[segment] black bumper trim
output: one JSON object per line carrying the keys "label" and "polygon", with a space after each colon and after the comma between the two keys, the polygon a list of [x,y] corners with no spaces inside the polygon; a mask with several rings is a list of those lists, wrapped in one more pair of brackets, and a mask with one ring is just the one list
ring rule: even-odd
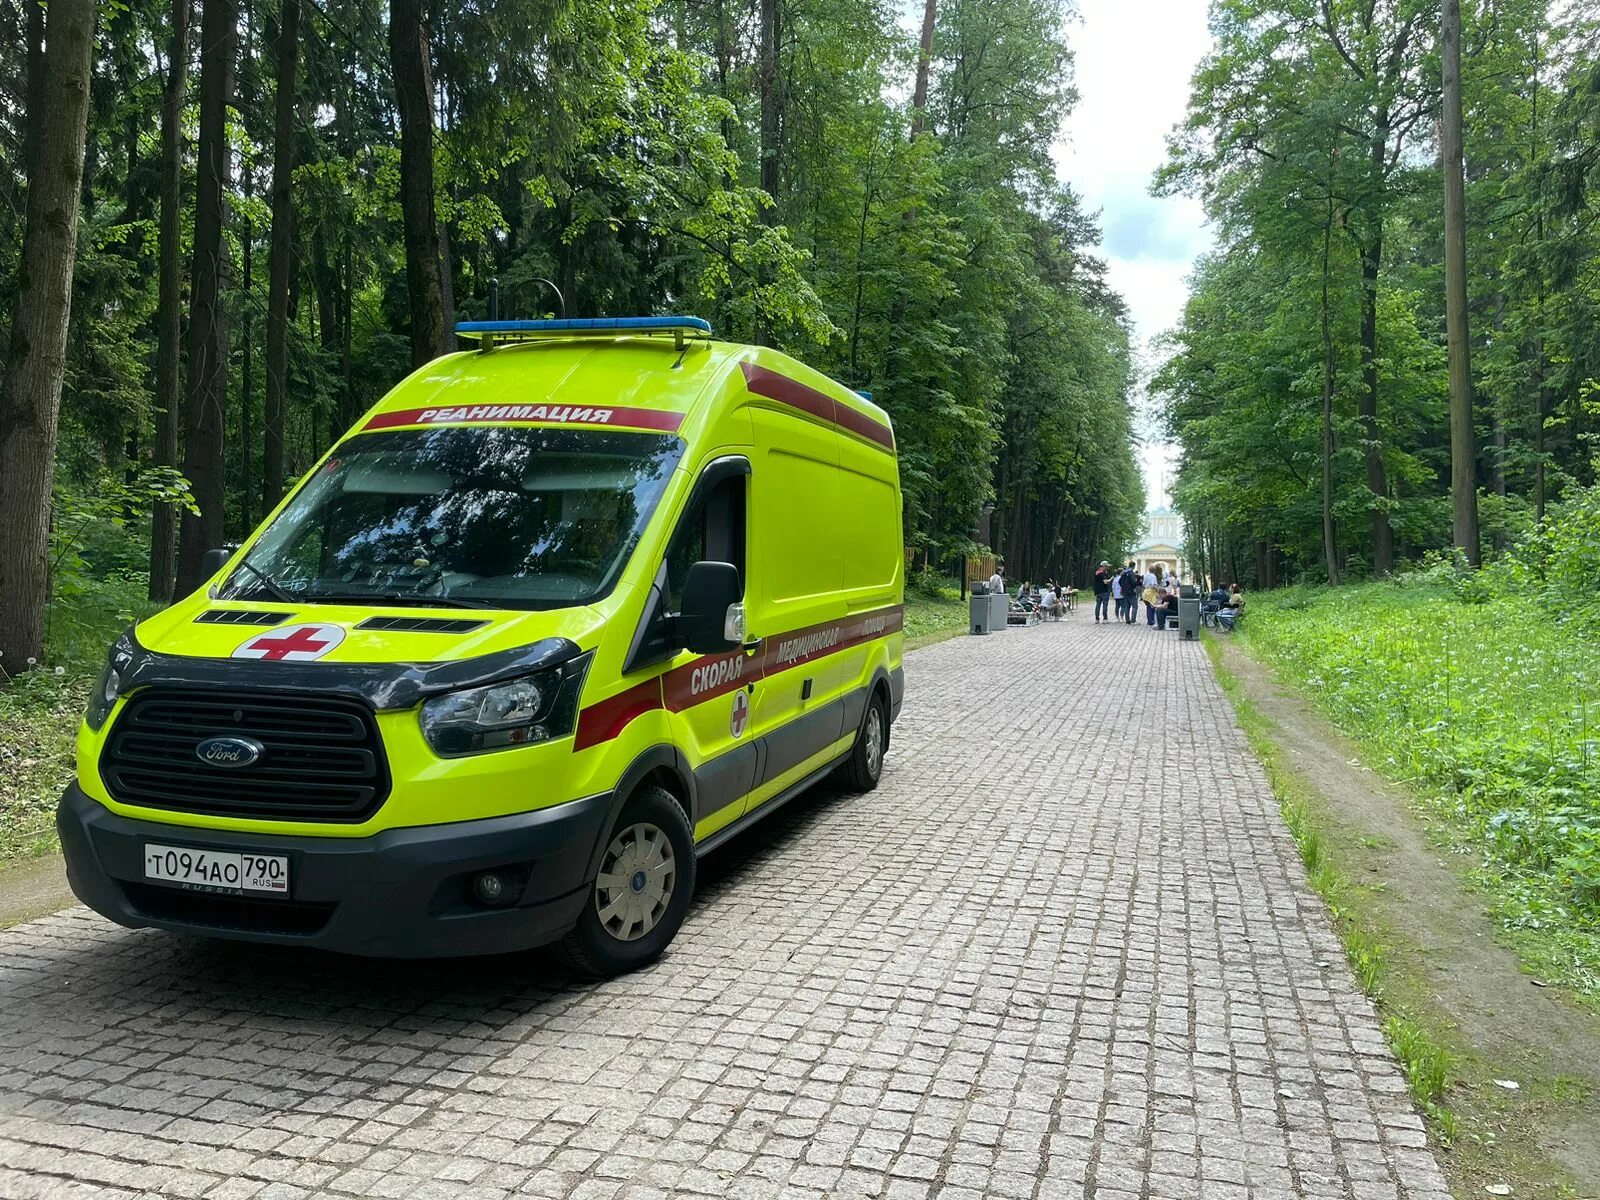
{"label": "black bumper trim", "polygon": [[[71,889],[84,904],[119,924],[248,941],[307,946],[354,955],[407,958],[447,957],[514,952],[557,940],[574,925],[589,893],[590,865],[611,813],[613,795],[605,793],[530,813],[385,831],[361,839],[230,832],[140,820],[112,813],[73,783],[66,788],[57,810],[57,822]],[[143,844],[147,842],[286,854],[290,858],[291,905],[327,911],[325,922],[276,920],[275,898],[218,897],[218,913],[207,912],[205,893],[178,891],[184,902],[139,906],[144,891]],[[478,908],[470,903],[461,880],[477,871],[513,865],[526,871],[527,882],[518,902],[509,908]]]}

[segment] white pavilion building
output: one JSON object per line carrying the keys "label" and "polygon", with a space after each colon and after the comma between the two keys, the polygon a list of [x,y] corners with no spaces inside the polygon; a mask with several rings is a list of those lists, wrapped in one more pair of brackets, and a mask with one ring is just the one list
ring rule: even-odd
{"label": "white pavilion building", "polygon": [[1183,519],[1170,509],[1163,507],[1148,512],[1146,520],[1146,541],[1131,553],[1141,574],[1158,567],[1163,578],[1169,576],[1175,571],[1182,580],[1189,580],[1189,566],[1183,554]]}

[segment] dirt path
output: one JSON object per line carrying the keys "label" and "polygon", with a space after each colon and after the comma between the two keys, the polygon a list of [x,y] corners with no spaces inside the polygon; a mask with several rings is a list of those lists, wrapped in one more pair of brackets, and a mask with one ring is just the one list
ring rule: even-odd
{"label": "dirt path", "polygon": [[[1571,1002],[1560,989],[1539,987],[1512,951],[1499,944],[1481,898],[1466,889],[1460,875],[1467,863],[1432,844],[1426,825],[1402,791],[1359,762],[1358,751],[1296,693],[1278,684],[1271,672],[1230,640],[1223,643],[1225,664],[1259,712],[1276,726],[1273,735],[1287,762],[1321,800],[1317,818],[1343,869],[1361,890],[1363,915],[1376,921],[1388,946],[1400,950],[1388,965],[1403,1003],[1426,1006],[1443,1023],[1454,1049],[1463,1056],[1462,1080],[1449,1102],[1497,1129],[1500,1139],[1521,1139],[1567,1169],[1585,1196],[1600,1196],[1600,1020]],[[1498,1086],[1497,1078],[1519,1082],[1516,1092]]]}
{"label": "dirt path", "polygon": [[35,918],[59,911],[78,903],[67,885],[62,859],[58,853],[0,868],[0,929],[7,928]]}

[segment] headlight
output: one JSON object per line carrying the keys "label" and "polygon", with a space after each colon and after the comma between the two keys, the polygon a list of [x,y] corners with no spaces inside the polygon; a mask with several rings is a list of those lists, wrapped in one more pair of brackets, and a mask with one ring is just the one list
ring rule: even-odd
{"label": "headlight", "polygon": [[107,664],[97,681],[89,697],[85,714],[85,722],[92,731],[100,731],[121,693],[125,673],[132,662],[133,648],[126,632],[117,639],[110,651]]}
{"label": "headlight", "polygon": [[573,733],[581,687],[591,655],[586,654],[559,667],[509,681],[445,694],[423,702],[419,716],[424,736],[434,751],[442,756],[456,756],[547,741]]}

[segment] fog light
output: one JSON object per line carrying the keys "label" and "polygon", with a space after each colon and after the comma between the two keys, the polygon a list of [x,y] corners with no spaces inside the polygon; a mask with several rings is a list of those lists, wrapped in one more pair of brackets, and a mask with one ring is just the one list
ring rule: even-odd
{"label": "fog light", "polygon": [[492,871],[480,873],[474,880],[474,893],[483,904],[494,906],[504,902],[508,895],[507,885],[500,875]]}

